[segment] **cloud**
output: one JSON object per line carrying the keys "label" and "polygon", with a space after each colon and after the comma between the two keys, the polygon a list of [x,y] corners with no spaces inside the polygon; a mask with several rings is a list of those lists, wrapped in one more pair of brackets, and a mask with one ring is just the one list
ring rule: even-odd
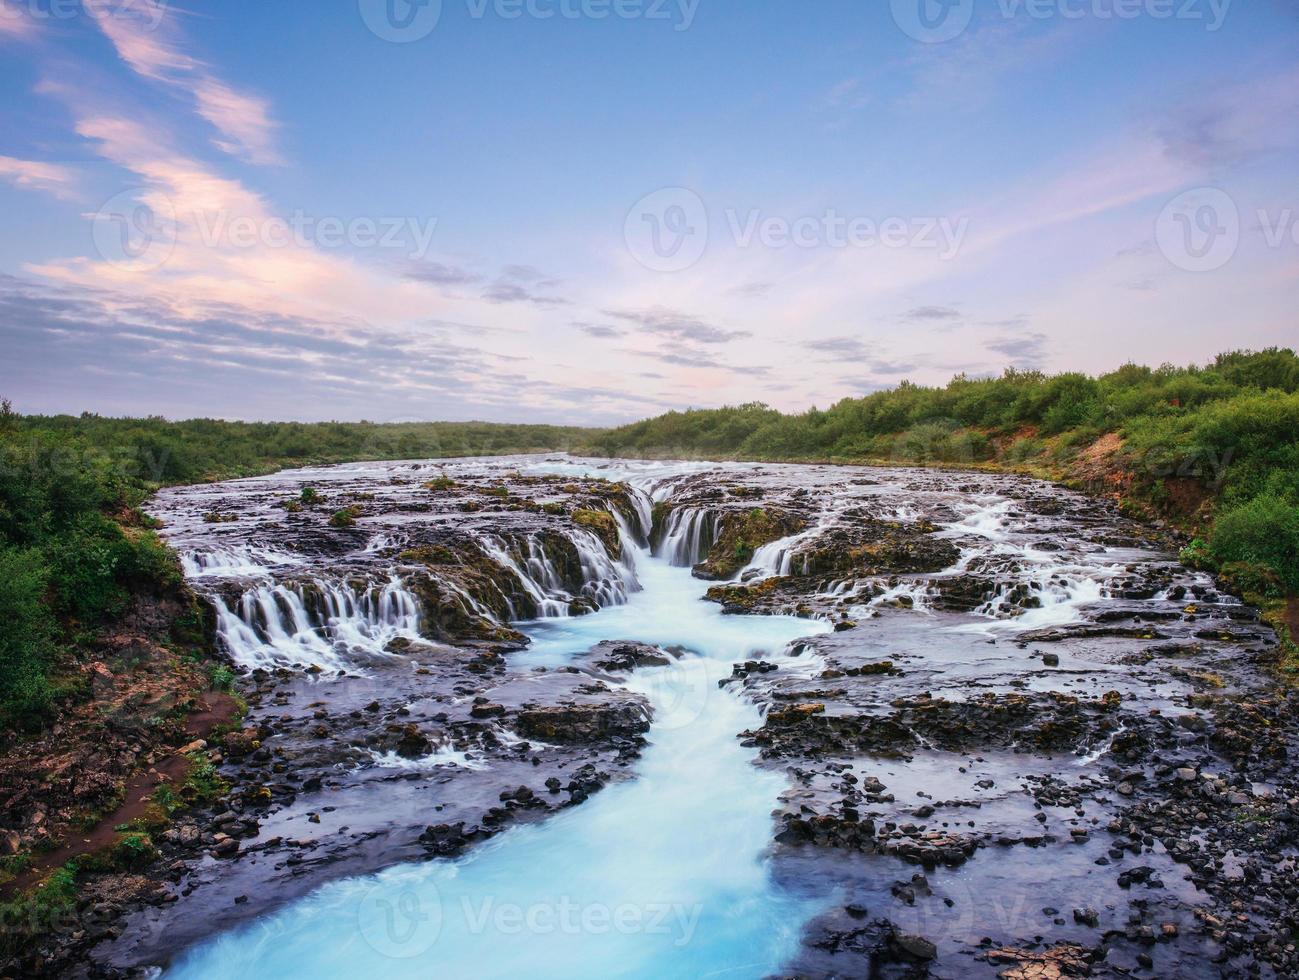
{"label": "cloud", "polygon": [[851,110],[861,108],[870,102],[869,94],[861,91],[861,78],[851,77],[843,80],[831,87],[822,100],[822,107],[826,109],[842,109]]}
{"label": "cloud", "polygon": [[21,40],[31,37],[35,32],[35,24],[32,18],[22,13],[23,4],[11,3],[5,0],[0,5],[0,41],[7,38]]}
{"label": "cloud", "polygon": [[913,45],[908,59],[914,86],[903,100],[904,106],[932,110],[936,107],[951,111],[968,111],[981,105],[997,92],[1005,77],[1046,61],[1056,55],[1059,47],[1077,33],[1073,23],[1061,29],[1033,34],[1027,22],[1005,21],[968,30],[956,39],[943,44]]}
{"label": "cloud", "polygon": [[1299,69],[1290,69],[1282,73],[1240,82],[1224,80],[1222,84],[1206,86],[1193,98],[1164,112],[1151,124],[1168,157],[1211,170],[1243,163],[1284,147],[1295,145],[1299,137]]}
{"label": "cloud", "polygon": [[194,90],[198,113],[223,135],[213,141],[218,148],[229,154],[256,164],[282,164],[283,160],[272,145],[275,125],[270,116],[268,103],[259,96],[238,92],[212,77],[202,77],[195,83]]}
{"label": "cloud", "polygon": [[0,156],[0,179],[6,180],[20,188],[44,191],[62,199],[73,199],[75,179],[71,170],[59,165],[4,156]]}
{"label": "cloud", "polygon": [[167,0],[135,0],[131,4],[86,3],[86,9],[123,61],[141,77],[189,92],[195,101],[197,113],[218,131],[212,143],[224,152],[256,164],[278,164],[283,162],[274,147],[276,123],[272,120],[267,102],[257,96],[236,90],[213,75],[203,63],[183,50],[184,40],[179,30],[170,18]]}
{"label": "cloud", "polygon": [[866,357],[866,347],[859,339],[844,336],[806,341],[803,346],[810,350],[825,354],[833,355],[833,359],[848,358],[853,359],[860,359]]}
{"label": "cloud", "polygon": [[482,293],[482,298],[490,302],[499,304],[514,303],[526,303],[541,307],[552,307],[569,304],[569,300],[559,297],[540,295],[519,284],[498,280],[497,282],[486,287]]}
{"label": "cloud", "polygon": [[403,270],[404,278],[436,285],[466,285],[480,281],[482,277],[461,267],[430,261],[409,263]]}
{"label": "cloud", "polygon": [[1146,239],[1132,246],[1124,247],[1115,252],[1115,258],[1136,257],[1145,257],[1155,254],[1157,249],[1156,242],[1152,239]]}
{"label": "cloud", "polygon": [[571,325],[591,336],[598,338],[612,338],[624,336],[624,331],[611,326],[600,324],[587,323],[579,321],[573,321]]}
{"label": "cloud", "polygon": [[761,298],[766,296],[774,289],[775,283],[766,281],[756,281],[733,287],[727,290],[728,294],[749,298]]}
{"label": "cloud", "polygon": [[[619,422],[668,407],[659,397],[609,387],[581,386],[501,370],[500,355],[430,333],[397,335],[356,322],[330,322],[249,310],[243,306],[215,303],[182,312],[164,301],[128,294],[51,285],[0,274],[0,322],[6,323],[6,353],[16,381],[5,391],[29,411],[71,410],[150,411],[183,418],[199,414],[227,417],[257,418],[415,417],[420,418],[479,417],[516,421],[521,410],[538,419],[570,421],[579,403],[588,423]],[[139,380],[146,366],[149,385],[141,403]],[[241,393],[237,403],[230,402],[230,391]]]}
{"label": "cloud", "polygon": [[602,310],[604,315],[631,323],[648,332],[686,341],[708,344],[723,344],[738,339],[750,337],[750,331],[723,329],[707,323],[696,317],[662,307],[657,306],[643,310]]}
{"label": "cloud", "polygon": [[502,278],[528,283],[539,289],[553,288],[561,284],[561,280],[550,277],[533,266],[524,264],[508,264],[502,267],[501,274]]}
{"label": "cloud", "polygon": [[638,352],[645,356],[654,358],[668,364],[693,368],[730,369],[726,366],[703,352],[688,351],[681,352],[665,351],[656,351],[654,352]]}
{"label": "cloud", "polygon": [[922,305],[908,310],[901,314],[902,319],[915,322],[924,321],[944,321],[958,319],[962,316],[959,311],[953,307],[930,305]]}
{"label": "cloud", "polygon": [[907,374],[916,371],[921,365],[916,362],[897,362],[875,361],[871,363],[871,370],[876,374],[889,375],[898,375]]}
{"label": "cloud", "polygon": [[994,352],[1002,354],[1009,358],[1013,366],[1024,369],[1035,369],[1041,366],[1046,359],[1048,338],[1044,333],[1030,333],[1016,337],[1007,336],[987,341],[985,347]]}

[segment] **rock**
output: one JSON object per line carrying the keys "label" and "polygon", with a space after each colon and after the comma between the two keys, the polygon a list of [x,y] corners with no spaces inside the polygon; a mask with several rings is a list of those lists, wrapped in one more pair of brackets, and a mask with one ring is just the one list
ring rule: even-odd
{"label": "rock", "polygon": [[671,658],[656,647],[646,644],[627,642],[606,642],[597,645],[591,652],[594,665],[599,669],[612,672],[629,672],[642,667],[665,666],[671,663]]}
{"label": "rock", "polygon": [[1182,782],[1194,782],[1197,777],[1196,769],[1185,767],[1176,770],[1175,774],[1177,779]]}
{"label": "rock", "polygon": [[607,705],[554,706],[520,710],[516,720],[516,729],[519,735],[525,738],[560,744],[587,744],[606,740],[610,738],[642,735],[649,730],[650,724],[647,712],[639,702],[626,701]]}
{"label": "rock", "polygon": [[766,724],[770,726],[796,725],[805,721],[816,715],[825,713],[825,705],[821,703],[802,703],[780,710],[772,710],[767,714]]}
{"label": "rock", "polygon": [[505,706],[495,703],[487,702],[480,704],[476,704],[471,708],[470,713],[471,717],[480,719],[503,716],[506,712]]}
{"label": "rock", "polygon": [[11,830],[0,830],[0,855],[13,855],[18,853],[21,848],[22,840],[20,835],[17,831]]}
{"label": "rock", "polygon": [[908,955],[922,961],[929,961],[937,958],[937,947],[933,942],[923,937],[915,935],[895,932],[892,938],[893,945]]}
{"label": "rock", "polygon": [[1060,662],[1059,655],[1054,653],[1045,653],[1042,657],[1042,661],[1045,666],[1052,667],[1058,667]]}
{"label": "rock", "polygon": [[1099,915],[1096,909],[1092,907],[1087,907],[1083,908],[1075,908],[1073,911],[1073,920],[1079,924],[1094,928],[1099,927]]}

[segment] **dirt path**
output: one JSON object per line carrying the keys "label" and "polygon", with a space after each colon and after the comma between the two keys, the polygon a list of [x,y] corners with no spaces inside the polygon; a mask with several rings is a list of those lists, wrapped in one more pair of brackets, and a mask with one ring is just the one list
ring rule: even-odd
{"label": "dirt path", "polygon": [[[50,872],[76,857],[96,851],[113,844],[118,834],[117,828],[145,815],[157,786],[167,783],[177,784],[185,780],[191,760],[178,752],[168,756],[156,764],[136,772],[125,783],[122,803],[117,809],[101,818],[89,831],[68,841],[56,849],[36,857],[29,868],[10,882],[0,887],[0,897],[6,898],[43,880]],[[185,720],[185,732],[194,739],[204,738],[221,725],[231,721],[239,707],[232,695],[211,690],[199,696],[197,709]]]}

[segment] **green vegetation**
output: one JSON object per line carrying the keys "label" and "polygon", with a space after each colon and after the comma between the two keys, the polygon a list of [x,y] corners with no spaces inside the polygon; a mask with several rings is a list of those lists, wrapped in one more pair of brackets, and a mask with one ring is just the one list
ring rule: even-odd
{"label": "green vegetation", "polygon": [[1198,558],[1208,567],[1249,565],[1258,571],[1252,581],[1273,581],[1291,593],[1299,591],[1299,359],[1291,349],[1223,353],[1207,366],[1149,368],[1131,364],[1096,378],[1073,372],[1053,376],[1010,369],[999,378],[956,377],[942,389],[911,384],[788,416],[761,404],[671,413],[605,432],[593,439],[593,450],[612,456],[690,457],[960,465],[1019,470],[1112,489],[1131,507],[1161,511],[1184,520],[1204,536]]}
{"label": "green vegetation", "polygon": [[66,920],[75,913],[78,890],[77,884],[79,869],[75,863],[71,862],[52,873],[41,885],[31,891],[0,902],[0,956],[12,956],[23,950],[32,937],[48,933],[55,924]]}

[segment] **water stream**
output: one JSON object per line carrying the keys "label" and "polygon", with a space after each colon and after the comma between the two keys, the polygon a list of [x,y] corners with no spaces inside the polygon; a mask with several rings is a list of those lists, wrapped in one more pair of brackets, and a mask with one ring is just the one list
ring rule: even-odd
{"label": "water stream", "polygon": [[735,733],[761,723],[755,707],[717,686],[734,661],[760,655],[794,669],[810,669],[786,652],[791,641],[827,626],[794,618],[723,616],[718,606],[700,601],[706,584],[643,549],[634,557],[642,590],[591,616],[536,621],[524,626],[534,644],[514,660],[518,667],[557,666],[605,638],[632,639],[681,650],[676,663],[635,673],[628,686],[650,698],[655,720],[635,780],[612,787],[582,806],[541,824],[516,828],[459,861],[430,861],[331,884],[273,915],[192,950],[166,972],[170,978],[321,976],[505,976],[566,977],[761,976],[778,969],[796,950],[801,926],[816,909],[776,888],[763,857],[771,840],[771,812],[786,780],[751,765],[753,752],[740,746]]}
{"label": "water stream", "polygon": [[[1197,729],[1170,722],[1194,710],[1193,694],[1223,689],[1251,615],[1203,574],[1181,567],[1136,525],[1071,492],[1016,477],[786,465],[668,463],[517,457],[497,460],[353,464],[164,492],[157,505],[192,583],[215,607],[217,642],[258,689],[254,716],[267,748],[252,777],[273,786],[273,805],[241,809],[259,822],[232,862],[205,854],[175,903],[144,914],[115,950],[124,966],[165,964],[165,977],[734,977],[863,975],[857,936],[879,926],[933,940],[940,975],[965,975],[980,937],[1018,944],[1047,931],[1072,942],[1090,941],[1091,928],[1044,908],[1098,907],[1106,935],[1123,935],[1129,891],[1105,830],[1123,805],[1118,780],[1157,785],[1147,759],[1221,767],[1186,754]],[[797,517],[796,532],[753,548],[719,594],[691,574],[736,518],[762,506]],[[633,734],[642,698],[653,717],[639,757],[634,735],[527,740],[524,713],[558,709],[599,728],[583,711],[630,709]],[[1160,869],[1158,920],[1192,928],[1187,907],[1201,898],[1165,855],[1148,848],[1137,860]],[[671,662],[628,671],[595,647],[606,640],[654,644]],[[1167,943],[1154,957],[1168,976],[1187,971],[1199,947]],[[310,485],[330,503],[299,515],[281,509]],[[324,528],[331,507],[362,503],[356,527]],[[913,905],[901,898],[920,861],[928,877]],[[803,844],[795,820],[845,840]],[[466,831],[465,841],[440,850],[437,827]],[[457,639],[464,623],[479,623],[488,639]]]}

